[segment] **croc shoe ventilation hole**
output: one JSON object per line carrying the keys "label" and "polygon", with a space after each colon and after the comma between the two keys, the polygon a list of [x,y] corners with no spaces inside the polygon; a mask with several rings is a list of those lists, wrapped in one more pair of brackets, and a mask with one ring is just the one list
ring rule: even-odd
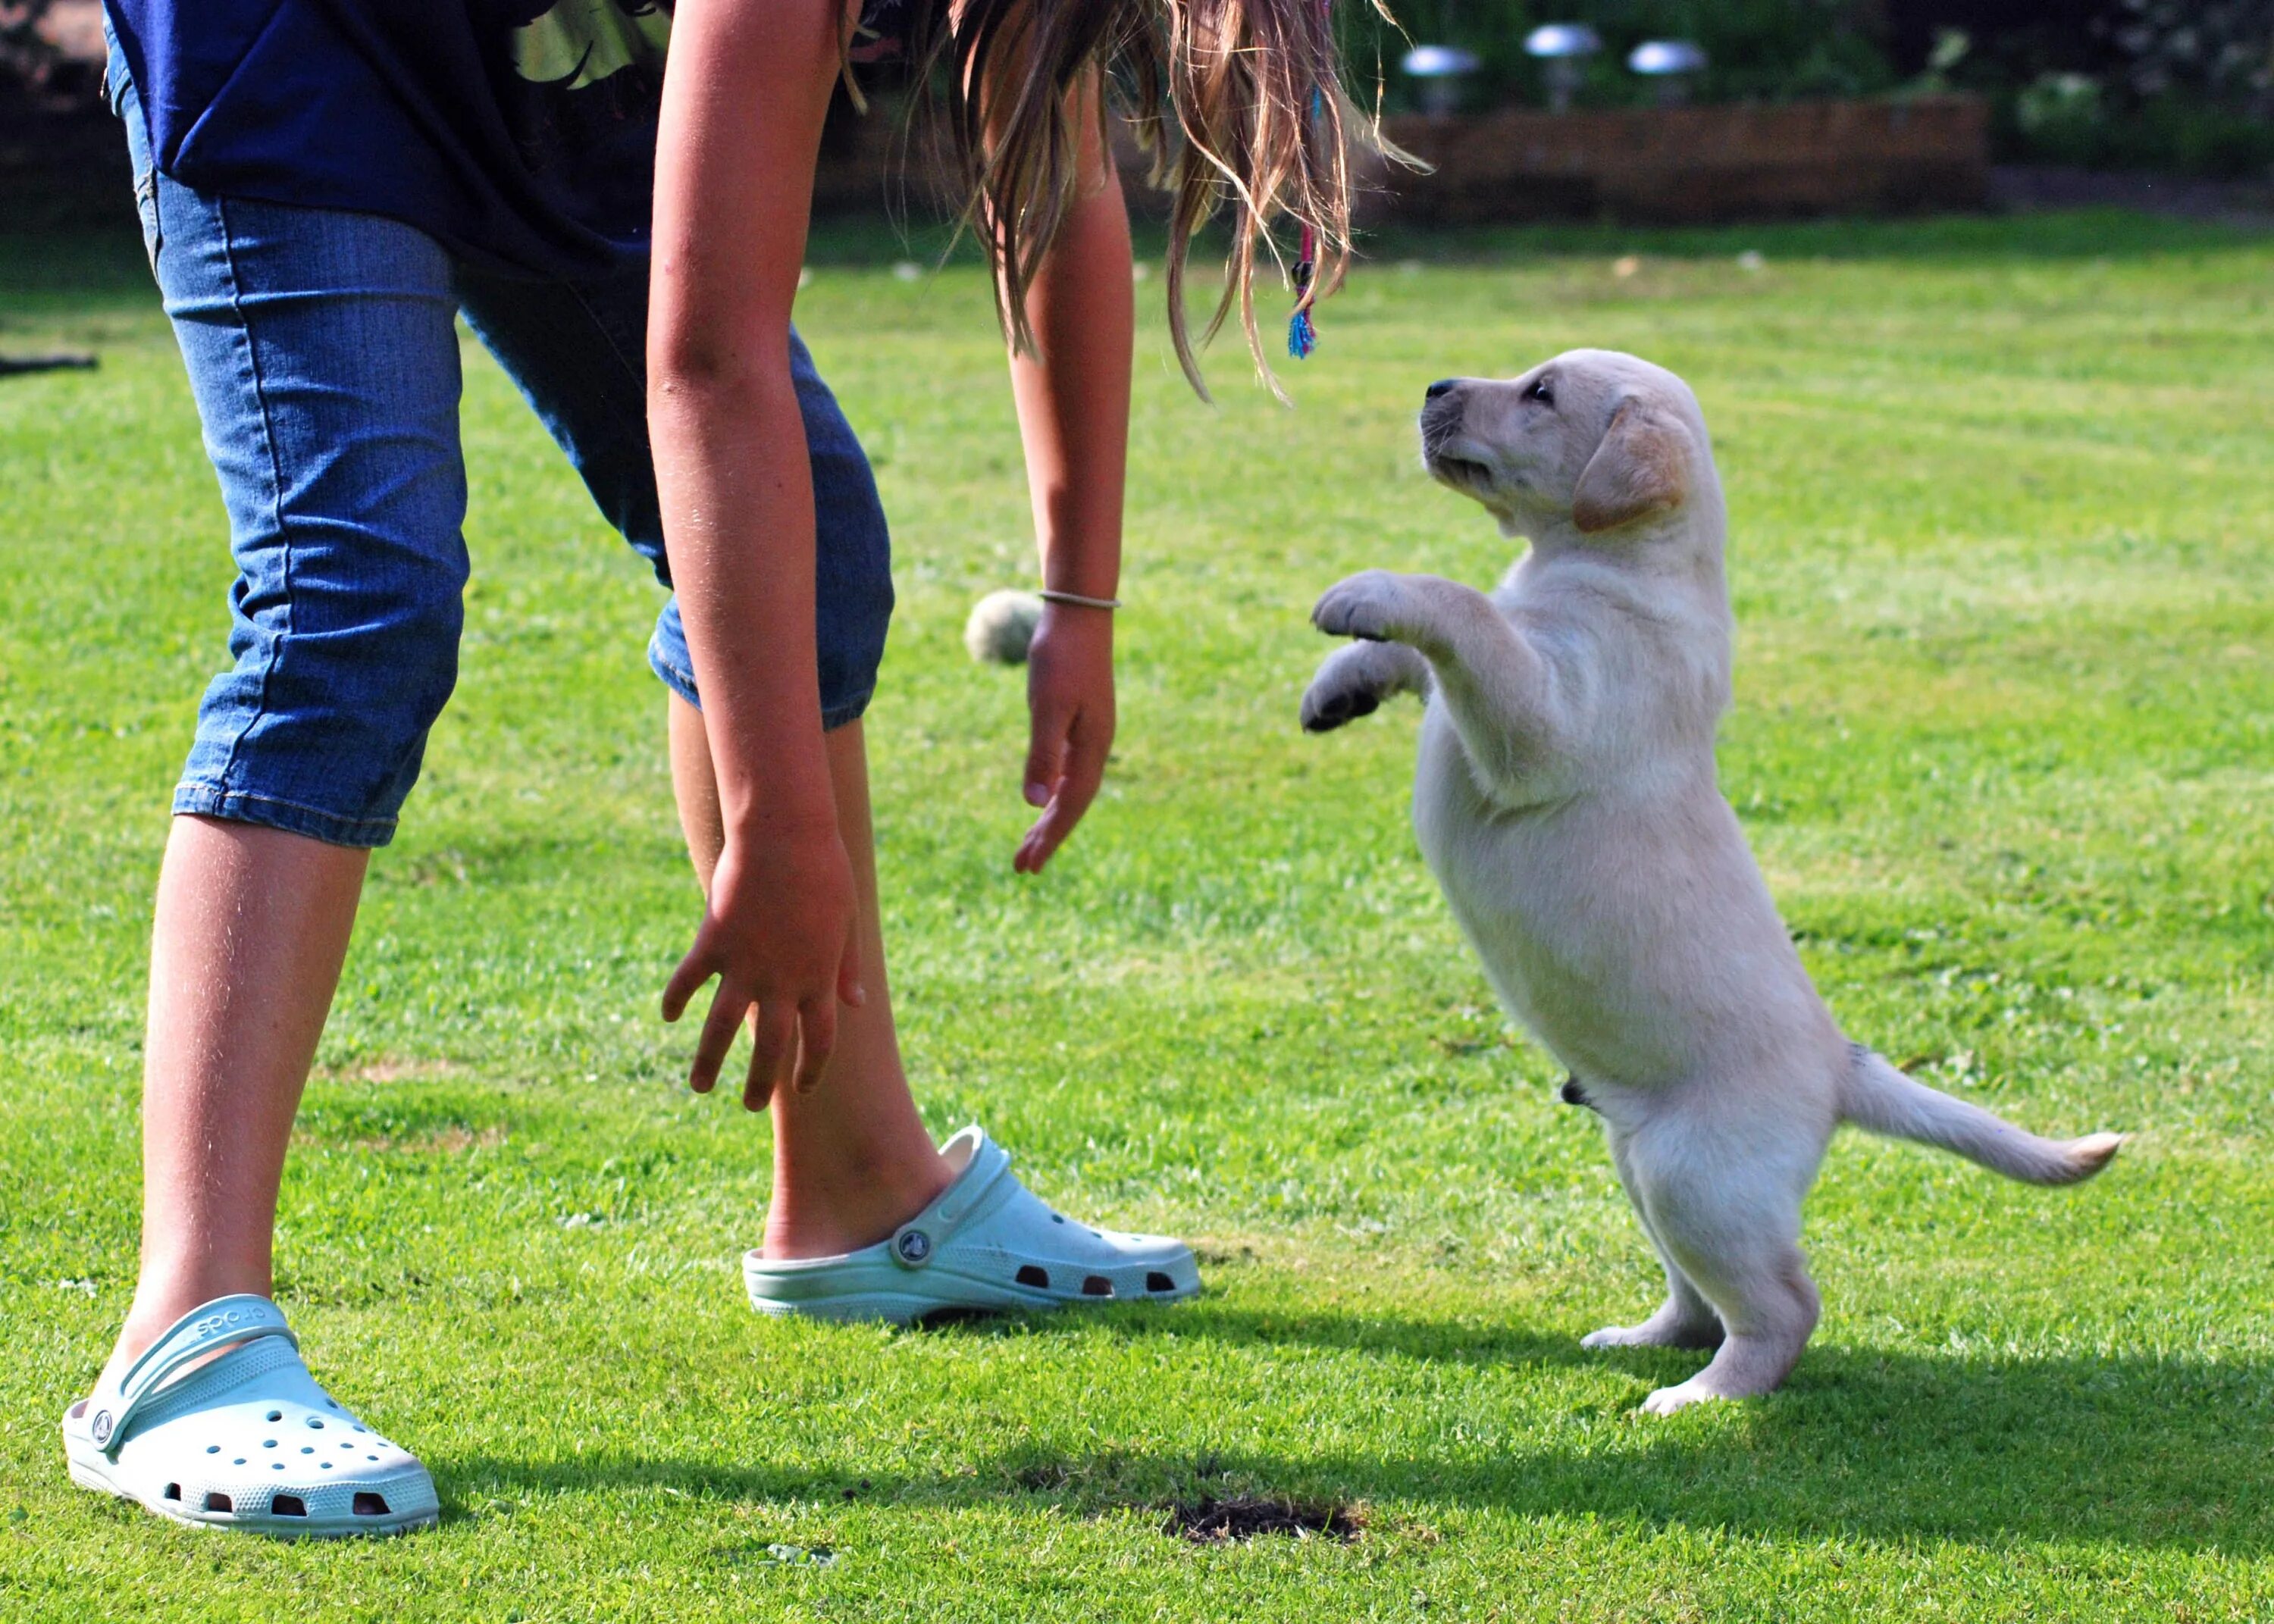
{"label": "croc shoe ventilation hole", "polygon": [[1085,1297],[1106,1297],[1113,1296],[1113,1288],[1111,1281],[1103,1275],[1092,1274],[1085,1277],[1081,1289]]}
{"label": "croc shoe ventilation hole", "polygon": [[1146,1288],[1148,1292],[1169,1292],[1175,1289],[1175,1283],[1170,1275],[1158,1270],[1147,1273]]}
{"label": "croc shoe ventilation hole", "polygon": [[1047,1290],[1050,1286],[1050,1277],[1046,1270],[1037,1266],[1029,1264],[1022,1267],[1017,1272],[1016,1280],[1020,1285],[1035,1289]]}
{"label": "croc shoe ventilation hole", "polygon": [[169,1483],[165,1485],[162,1494],[163,1499],[173,1501],[179,1501],[182,1498],[181,1485],[177,1483]]}
{"label": "croc shoe ventilation hole", "polygon": [[359,1492],[353,1496],[352,1511],[357,1515],[378,1516],[388,1515],[389,1508],[383,1496],[373,1492]]}
{"label": "croc shoe ventilation hole", "polygon": [[228,1494],[217,1492],[209,1492],[205,1495],[203,1509],[210,1513],[231,1513],[233,1509],[233,1501]]}
{"label": "croc shoe ventilation hole", "polygon": [[307,1515],[305,1500],[299,1496],[278,1492],[272,1497],[271,1510],[272,1515],[304,1517]]}

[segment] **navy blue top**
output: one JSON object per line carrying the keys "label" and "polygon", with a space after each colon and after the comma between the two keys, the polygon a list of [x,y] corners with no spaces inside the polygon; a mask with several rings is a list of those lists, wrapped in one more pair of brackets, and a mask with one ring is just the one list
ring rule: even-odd
{"label": "navy blue top", "polygon": [[[657,116],[673,0],[106,0],[140,98],[157,167],[185,185],[213,192],[388,215],[425,229],[456,252],[487,266],[541,274],[581,274],[611,268],[648,247]],[[862,57],[890,52],[907,0],[885,0],[864,10]]]}

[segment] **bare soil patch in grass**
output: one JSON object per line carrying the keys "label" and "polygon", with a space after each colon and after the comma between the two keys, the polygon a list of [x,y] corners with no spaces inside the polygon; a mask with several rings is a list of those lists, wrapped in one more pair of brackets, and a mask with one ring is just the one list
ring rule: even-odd
{"label": "bare soil patch in grass", "polygon": [[1321,1538],[1346,1543],[1356,1540],[1367,1522],[1362,1508],[1337,1503],[1302,1501],[1268,1496],[1242,1495],[1226,1498],[1209,1497],[1171,1507],[1163,1530],[1201,1545],[1243,1543],[1265,1536],[1282,1535],[1301,1539]]}

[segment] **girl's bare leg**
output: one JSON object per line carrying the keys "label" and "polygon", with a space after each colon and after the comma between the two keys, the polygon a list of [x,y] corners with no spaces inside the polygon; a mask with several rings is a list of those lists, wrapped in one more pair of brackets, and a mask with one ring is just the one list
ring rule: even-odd
{"label": "girl's bare leg", "polygon": [[[187,816],[173,819],[155,905],[144,1087],[144,1187],[141,1264],[136,1294],[111,1361],[129,1362],[185,1312],[220,1295],[271,1292],[274,1216],[293,1118],[339,979],[369,854],[260,825]],[[900,1064],[883,960],[862,740],[858,724],[832,733],[826,741],[839,815],[861,897],[865,1006],[841,1010],[839,1041],[827,1081],[812,1094],[775,1091],[776,1180],[764,1243],[773,1257],[826,1255],[879,1240],[943,1189],[950,1177],[915,1109]],[[674,775],[690,852],[705,882],[722,846],[718,797],[698,714],[674,698],[671,727]]]}
{"label": "girl's bare leg", "polygon": [[128,1362],[191,1308],[225,1294],[271,1292],[271,1240],[280,1179],[295,1112],[338,981],[369,853],[263,826],[184,815],[173,819],[156,898],[146,1051],[143,1113],[144,1190],[140,1271],[135,1297],[111,1362]]}
{"label": "girl's bare leg", "polygon": [[[886,983],[862,730],[856,721],[825,735],[840,832],[852,863],[857,896],[864,1005],[840,1007],[837,1044],[825,1080],[809,1094],[782,1086],[773,1090],[774,1185],[762,1244],[769,1258],[828,1256],[880,1241],[925,1207],[952,1178],[916,1111],[902,1067]],[[725,841],[719,800],[701,715],[675,695],[669,700],[671,755],[681,821],[697,875],[706,889]]]}

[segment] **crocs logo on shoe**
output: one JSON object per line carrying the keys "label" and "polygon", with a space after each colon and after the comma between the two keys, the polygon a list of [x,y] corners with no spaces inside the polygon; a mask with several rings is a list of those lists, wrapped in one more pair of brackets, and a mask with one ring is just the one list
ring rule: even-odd
{"label": "crocs logo on shoe", "polygon": [[928,1233],[919,1229],[913,1228],[901,1230],[893,1239],[892,1249],[895,1256],[903,1264],[911,1267],[920,1267],[929,1262],[933,1252],[933,1243]]}
{"label": "crocs logo on shoe", "polygon": [[114,1429],[115,1422],[111,1412],[107,1410],[98,1410],[93,1418],[90,1430],[92,1439],[99,1447],[107,1445]]}
{"label": "crocs logo on shoe", "polygon": [[201,1340],[208,1338],[245,1320],[247,1317],[243,1310],[230,1310],[223,1313],[214,1315],[198,1323],[194,1327],[195,1335]]}

